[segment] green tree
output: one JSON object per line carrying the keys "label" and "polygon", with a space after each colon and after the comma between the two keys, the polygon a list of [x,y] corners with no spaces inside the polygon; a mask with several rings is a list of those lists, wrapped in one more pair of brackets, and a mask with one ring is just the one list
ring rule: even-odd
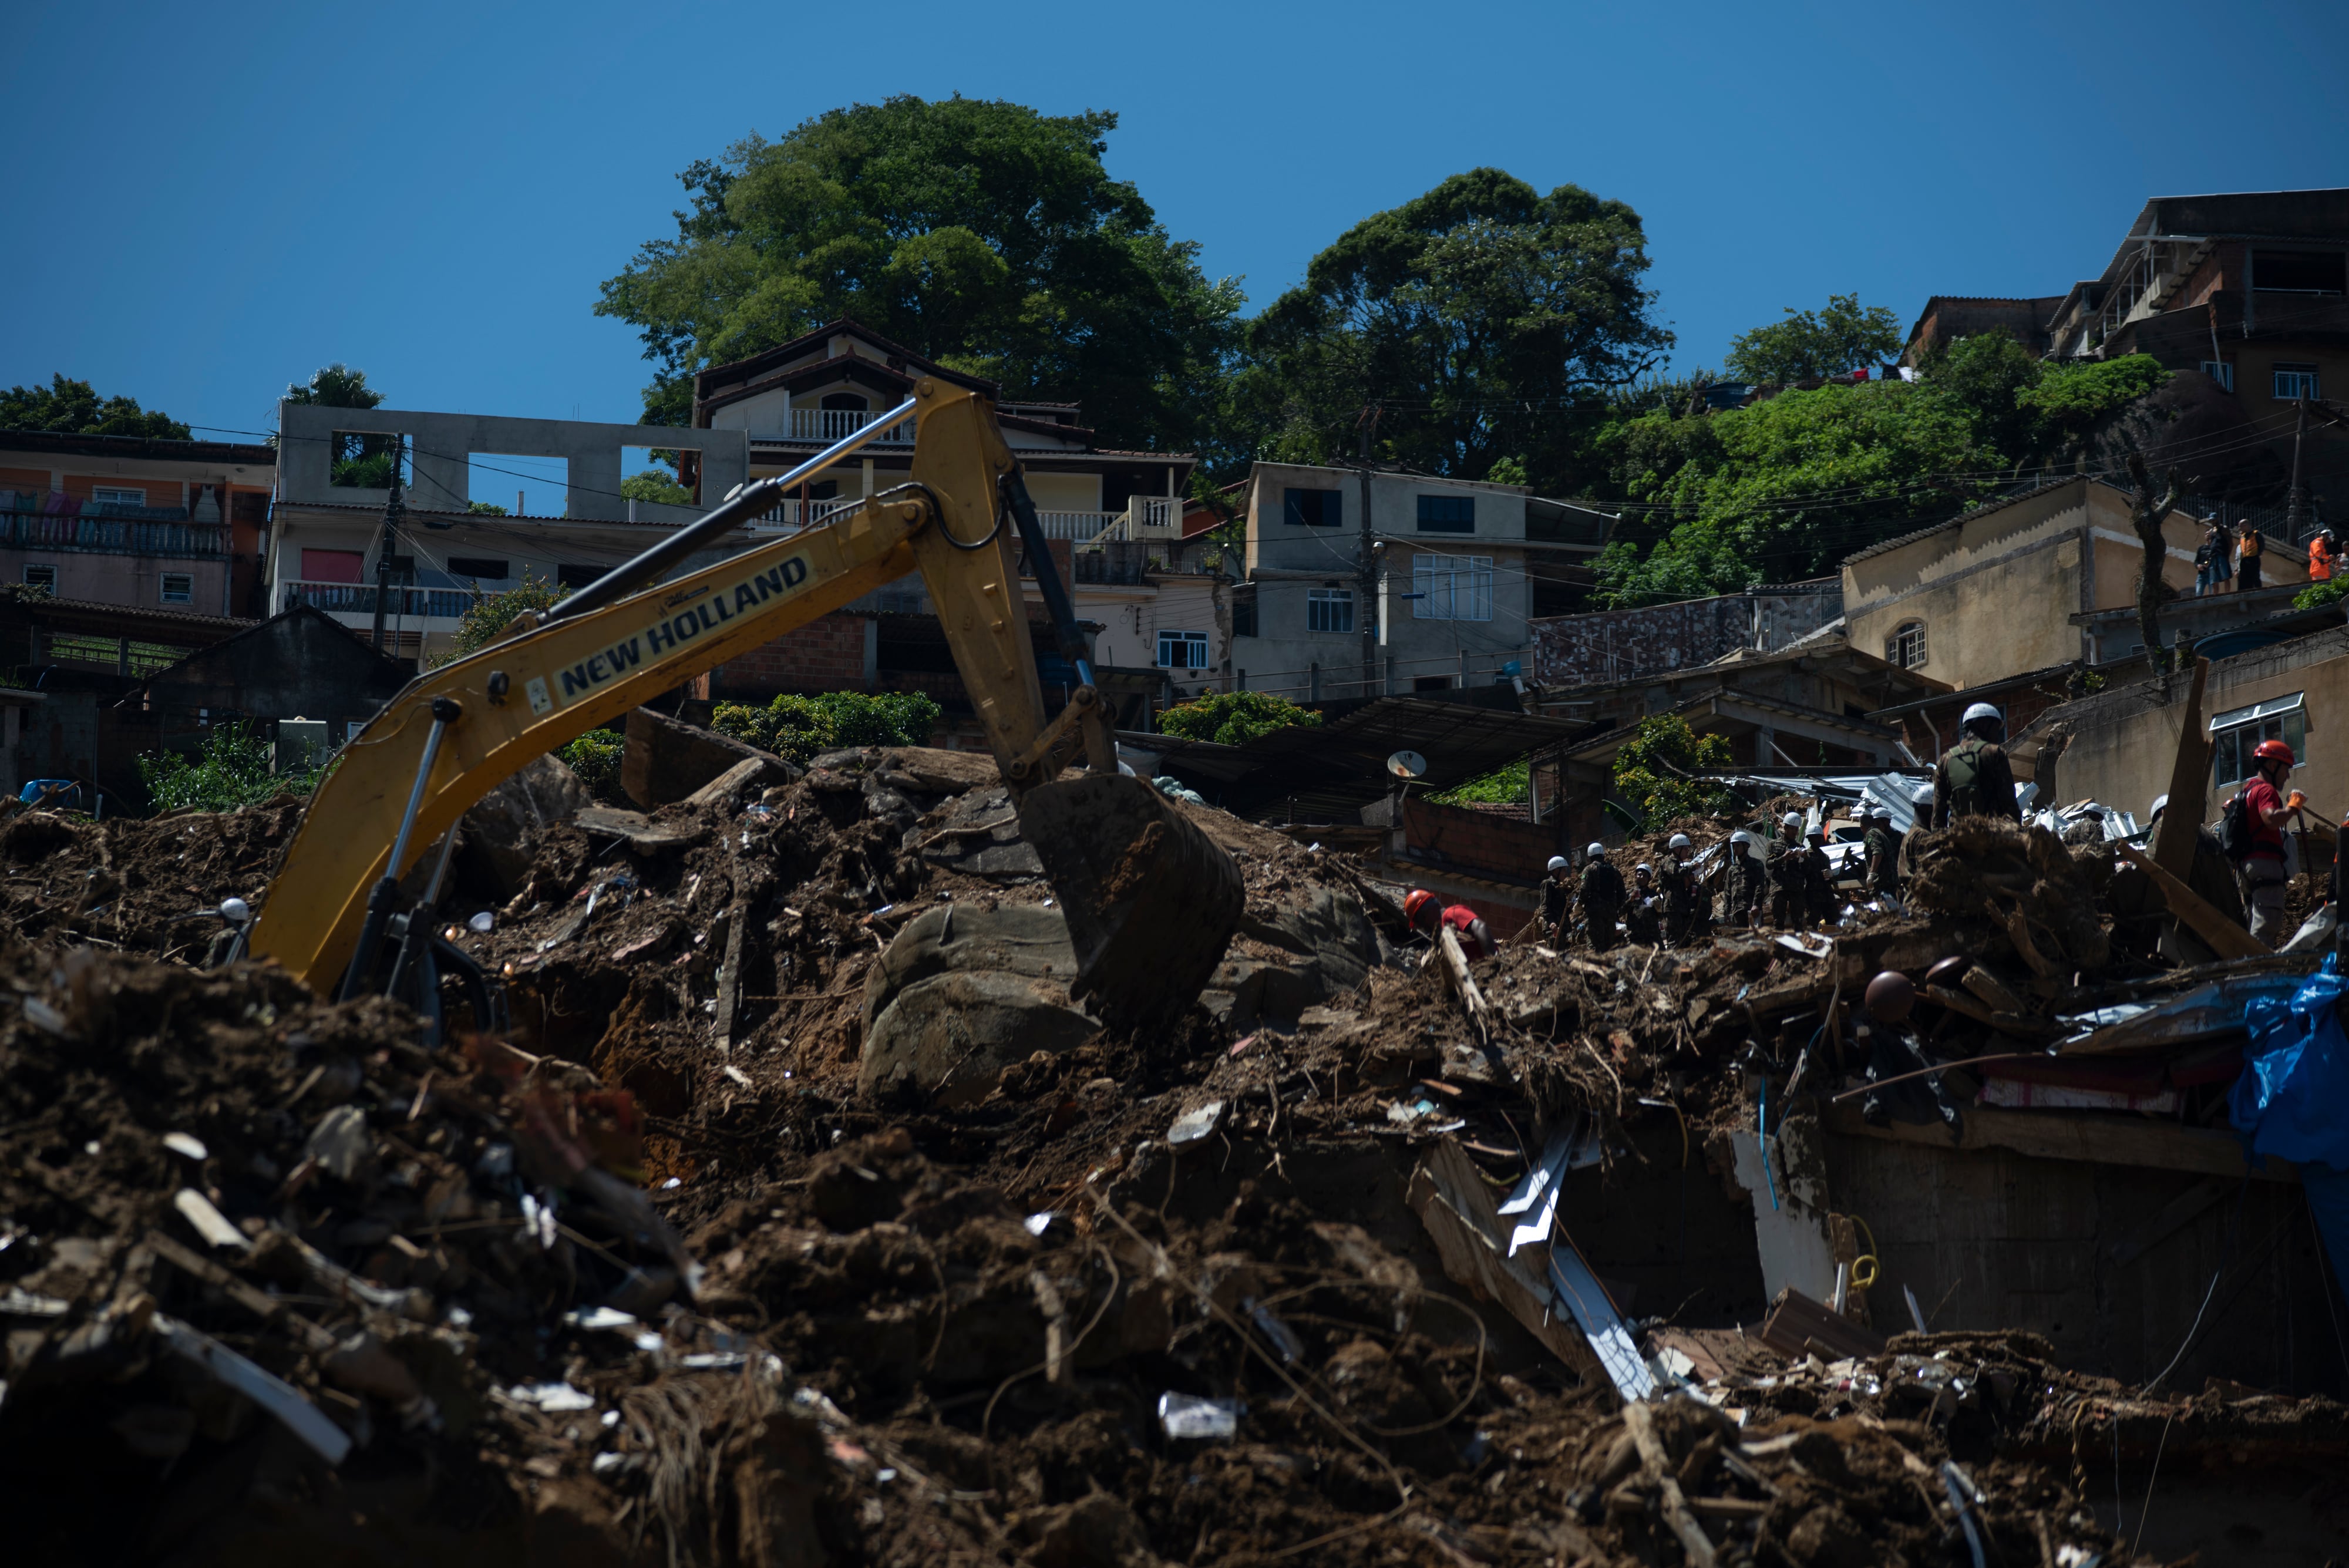
{"label": "green tree", "polygon": [[491,642],[523,611],[543,611],[566,596],[571,589],[527,574],[516,587],[492,595],[477,595],[460,618],[449,652],[437,662],[445,664],[470,654]]}
{"label": "green tree", "polygon": [[1959,410],[1971,421],[1978,444],[2020,468],[2037,453],[2041,439],[2040,417],[2023,401],[2023,395],[2041,380],[2044,366],[2003,329],[1993,329],[1934,346],[1922,358],[1920,372],[1933,397]]}
{"label": "green tree", "polygon": [[1485,804],[1524,804],[1531,799],[1531,766],[1528,759],[1521,759],[1496,770],[1426,797],[1432,803],[1444,805],[1475,803]]}
{"label": "green tree", "polygon": [[677,235],[647,242],[622,272],[604,284],[596,312],[636,326],[657,373],[644,398],[647,422],[688,423],[695,370],[747,356],[841,317],[853,317],[941,364],[997,379],[1015,394],[1077,400],[1105,446],[1178,446],[1207,438],[1242,297],[1237,283],[1206,278],[1194,244],[1173,239],[1133,185],[1112,178],[1101,161],[1117,116],[1101,111],[1055,118],[1005,101],[903,97],[822,113],[772,143],[754,135],[681,173],[691,208],[676,213]]}
{"label": "green tree", "polygon": [[1320,712],[1261,691],[1246,691],[1209,694],[1168,709],[1159,715],[1160,731],[1182,738],[1237,746],[1283,727],[1319,724],[1322,722]]}
{"label": "green tree", "polygon": [[851,747],[927,745],[943,711],[934,700],[921,692],[867,693],[841,691],[811,695],[785,694],[764,705],[720,702],[713,709],[712,728],[804,765],[823,752]]}
{"label": "green tree", "polygon": [[2016,403],[2037,418],[2041,441],[2052,446],[2072,447],[2085,441],[2092,427],[2111,412],[2168,383],[2171,375],[2149,354],[2135,354],[2110,360],[2046,363],[2035,381],[2016,393]]}
{"label": "green tree", "polygon": [[1783,383],[1840,375],[1889,358],[1902,347],[1899,317],[1884,306],[1861,307],[1856,295],[1830,296],[1825,308],[1803,312],[1785,306],[1785,319],[1743,333],[1733,339],[1726,368],[1746,381]]}
{"label": "green tree", "polygon": [[142,410],[135,400],[121,395],[100,400],[89,382],[70,380],[57,372],[48,387],[14,386],[0,393],[0,430],[184,440],[191,437],[191,427],[158,410]]}
{"label": "green tree", "polygon": [[555,755],[569,767],[595,797],[616,803],[622,798],[621,773],[626,749],[625,735],[601,728],[588,731],[556,750]]}
{"label": "green tree", "polygon": [[[398,447],[397,437],[383,434],[339,433],[332,454],[330,481],[335,485],[375,489],[388,489]],[[300,405],[357,410],[374,410],[385,401],[386,394],[367,385],[366,373],[338,361],[318,369],[306,383],[288,383],[283,400]]]}
{"label": "green tree", "polygon": [[621,493],[624,497],[640,501],[682,505],[691,504],[693,497],[690,489],[677,483],[672,473],[657,467],[646,469],[621,481]]}
{"label": "green tree", "polygon": [[159,812],[188,807],[222,813],[282,794],[305,796],[313,793],[332,762],[317,768],[272,772],[273,744],[255,731],[237,723],[213,726],[194,757],[170,752],[142,753],[134,760],[152,808]]}
{"label": "green tree", "polygon": [[1893,382],[1791,391],[1745,408],[1683,418],[1655,412],[1616,428],[1603,444],[1626,498],[1645,504],[1640,523],[1619,532],[1597,567],[1601,604],[1623,606],[1741,590],[1760,582],[1796,579],[1834,569],[1843,556],[1897,526],[1948,512],[1982,495],[2001,464],[1998,454],[1981,446],[1967,411],[1921,386]]}
{"label": "green tree", "polygon": [[1568,183],[1544,194],[1506,172],[1485,167],[1449,178],[1419,198],[1357,223],[1309,264],[1305,283],[1275,300],[1248,329],[1248,363],[1234,383],[1230,420],[1258,457],[1319,463],[1353,457],[1372,421],[1375,453],[1425,472],[1477,478],[1514,457],[1537,485],[1561,478],[1579,428],[1603,412],[1605,393],[1643,376],[1673,339],[1652,317],[1653,296],[1641,286],[1649,262],[1640,220],[1632,209]]}
{"label": "green tree", "polygon": [[1697,770],[1725,768],[1733,763],[1727,739],[1718,735],[1696,736],[1683,717],[1669,713],[1640,721],[1634,737],[1618,753],[1613,767],[1615,796],[1639,813],[1646,831],[1653,831],[1673,820],[1690,815],[1716,815],[1734,809],[1735,800],[1725,788],[1709,781],[1687,776]]}

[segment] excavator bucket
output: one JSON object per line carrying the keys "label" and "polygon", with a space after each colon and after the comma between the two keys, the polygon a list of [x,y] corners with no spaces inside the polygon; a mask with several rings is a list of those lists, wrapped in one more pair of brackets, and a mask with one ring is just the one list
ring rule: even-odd
{"label": "excavator bucket", "polygon": [[1018,803],[1023,838],[1034,848],[1063,908],[1080,969],[1071,992],[1112,1027],[1123,1028],[1176,1013],[1195,1001],[1220,961],[1241,915],[1245,891],[1237,865],[1159,792],[1139,778],[1120,774],[1086,774],[1034,786]]}

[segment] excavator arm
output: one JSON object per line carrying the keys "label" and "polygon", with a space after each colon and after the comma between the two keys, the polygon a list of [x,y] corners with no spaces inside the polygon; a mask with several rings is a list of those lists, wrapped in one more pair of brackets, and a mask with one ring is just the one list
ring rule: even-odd
{"label": "excavator arm", "polygon": [[[1088,682],[1053,722],[1046,722],[1019,575],[1001,519],[1030,509],[987,399],[925,379],[916,389],[916,432],[910,481],[824,523],[660,582],[653,552],[540,617],[525,616],[492,643],[416,679],[352,740],[318,789],[252,929],[252,953],[278,961],[316,991],[354,993],[375,975],[399,877],[485,794],[534,759],[711,668],[817,618],[913,570],[920,571],[988,739],[1069,919],[1081,971],[1075,988],[1118,1022],[1187,1002],[1217,961],[1239,914],[1240,881],[1233,863],[1141,781],[1119,776],[1103,708]],[[695,528],[721,534],[770,502],[754,489]],[[1092,765],[1084,778],[1060,781],[1061,758],[1081,745]],[[1069,626],[1056,576],[1046,589]],[[1040,578],[1054,572],[1045,555],[1034,563]],[[1150,911],[1182,910],[1179,926]]]}

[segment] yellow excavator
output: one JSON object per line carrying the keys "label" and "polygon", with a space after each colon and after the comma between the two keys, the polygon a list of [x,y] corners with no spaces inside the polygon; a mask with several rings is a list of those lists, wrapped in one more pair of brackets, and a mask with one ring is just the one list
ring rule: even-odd
{"label": "yellow excavator", "polygon": [[[1107,710],[1094,689],[1089,654],[1020,473],[985,397],[925,379],[904,405],[782,475],[748,484],[707,515],[542,613],[525,613],[484,648],[414,680],[352,739],[317,792],[250,931],[250,952],[276,961],[314,990],[344,997],[388,991],[438,1019],[440,976],[465,979],[480,1026],[488,1026],[481,979],[463,953],[436,935],[431,917],[460,816],[485,794],[535,758],[711,669],[918,568],[1030,841],[1066,914],[1080,970],[1071,990],[1109,1024],[1130,1025],[1186,1006],[1212,973],[1240,917],[1243,891],[1237,867],[1149,784],[1120,770]],[[680,573],[679,566],[773,507],[810,476],[910,418],[916,420],[911,479],[818,524]],[[1025,598],[1010,543],[1020,539],[1060,645],[1080,681],[1058,716],[1046,721]],[[438,839],[439,857],[412,909],[400,909],[402,878]],[[1081,754],[1085,772],[1061,776]]]}

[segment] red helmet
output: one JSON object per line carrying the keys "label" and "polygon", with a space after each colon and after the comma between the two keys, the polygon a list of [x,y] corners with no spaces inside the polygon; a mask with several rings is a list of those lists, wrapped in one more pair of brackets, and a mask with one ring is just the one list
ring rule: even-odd
{"label": "red helmet", "polygon": [[1415,923],[1423,910],[1434,902],[1434,896],[1425,888],[1413,889],[1407,896],[1403,907],[1407,919]]}
{"label": "red helmet", "polygon": [[2289,766],[2296,766],[2296,757],[2288,743],[2279,739],[2271,739],[2261,742],[2254,749],[2252,756],[2261,763],[2281,762]]}

